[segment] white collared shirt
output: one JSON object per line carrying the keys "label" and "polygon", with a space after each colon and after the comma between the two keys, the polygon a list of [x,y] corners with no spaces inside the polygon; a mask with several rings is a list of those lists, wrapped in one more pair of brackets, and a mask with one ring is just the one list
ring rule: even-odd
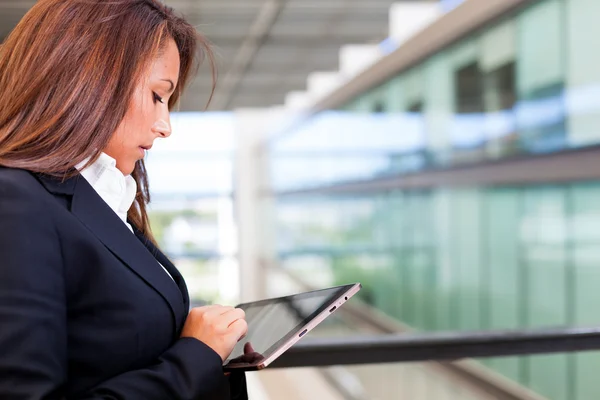
{"label": "white collared shirt", "polygon": [[[86,168],[82,170],[87,160],[76,166],[80,173],[105,202],[117,215],[133,234],[133,228],[127,221],[127,212],[134,202],[137,190],[137,184],[134,178],[130,175],[124,176],[122,172],[116,167],[116,160],[104,153],[101,153],[98,159]],[[159,263],[172,280],[171,274]]]}
{"label": "white collared shirt", "polygon": [[104,153],[101,153],[98,159],[84,170],[81,170],[86,161],[76,166],[82,175],[94,189],[98,194],[126,225],[133,233],[131,225],[127,222],[127,212],[134,202],[137,189],[137,185],[134,179],[131,175],[124,176],[122,172],[116,167],[116,160]]}

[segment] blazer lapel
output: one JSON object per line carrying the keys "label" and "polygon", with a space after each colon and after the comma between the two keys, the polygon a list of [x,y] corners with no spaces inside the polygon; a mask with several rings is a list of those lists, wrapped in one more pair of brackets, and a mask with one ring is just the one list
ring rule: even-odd
{"label": "blazer lapel", "polygon": [[159,249],[135,227],[133,227],[135,233],[137,237],[144,245],[161,265],[167,270],[177,285],[181,293],[184,303],[184,308],[187,310],[190,304],[187,286],[183,277],[179,271],[160,249]]}
{"label": "blazer lapel", "polygon": [[188,312],[184,307],[184,300],[178,286],[167,276],[151,253],[126,226],[83,177],[77,176],[61,183],[53,178],[44,177],[40,179],[47,189],[56,194],[72,194],[71,211],[112,253],[164,298],[173,313],[175,329],[176,333],[182,325]]}

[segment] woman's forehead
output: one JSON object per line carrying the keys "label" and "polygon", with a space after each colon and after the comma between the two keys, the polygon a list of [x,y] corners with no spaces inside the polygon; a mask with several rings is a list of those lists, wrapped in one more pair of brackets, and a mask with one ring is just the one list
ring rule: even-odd
{"label": "woman's forehead", "polygon": [[150,67],[149,76],[151,79],[170,80],[176,85],[180,68],[180,58],[178,49],[174,41],[172,39],[168,41],[165,47],[151,63]]}

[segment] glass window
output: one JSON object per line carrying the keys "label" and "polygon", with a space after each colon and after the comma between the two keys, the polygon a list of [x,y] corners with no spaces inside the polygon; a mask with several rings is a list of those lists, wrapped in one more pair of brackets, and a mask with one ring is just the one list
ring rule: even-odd
{"label": "glass window", "polygon": [[423,69],[426,81],[425,86],[425,102],[417,100],[410,103],[411,111],[418,112],[424,108],[425,131],[427,138],[427,145],[431,160],[434,164],[443,165],[450,162],[450,133],[454,104],[454,94],[455,90],[452,83],[451,66],[451,61],[447,53],[443,53],[429,60]]}
{"label": "glass window", "polygon": [[516,126],[516,122],[513,108],[514,108],[517,98],[516,87],[516,64],[514,60],[507,60],[504,64],[498,65],[484,72],[483,81],[483,107],[486,113],[483,126],[485,136],[487,140],[486,147],[486,154],[488,158],[497,158],[510,156],[518,153],[520,150]]}
{"label": "glass window", "polygon": [[523,96],[527,96],[541,89],[562,83],[564,79],[564,71],[563,64],[564,52],[563,39],[564,35],[561,15],[563,11],[562,0],[547,0],[535,4],[517,17],[518,31],[518,47],[517,51],[519,60],[518,79],[519,93]]}
{"label": "glass window", "polygon": [[388,111],[393,112],[400,112],[405,110],[404,88],[403,81],[401,76],[395,78],[389,82],[385,84],[385,90],[386,102],[388,105]]}
{"label": "glass window", "polygon": [[472,62],[456,70],[454,79],[456,87],[455,95],[456,113],[460,114],[465,113],[480,113],[484,111],[483,92],[483,77],[482,72],[477,62]]}
{"label": "glass window", "polygon": [[480,63],[482,70],[488,72],[496,69],[501,66],[514,61],[516,53],[516,27],[514,21],[510,20],[499,25],[483,33],[479,43],[480,53]]}
{"label": "glass window", "polygon": [[517,111],[517,121],[523,148],[531,152],[547,152],[561,149],[566,146],[565,105],[563,96],[564,82],[564,59],[565,55],[564,44],[563,2],[559,0],[547,0],[535,4],[517,17],[518,35],[517,56],[517,87],[520,99]]}
{"label": "glass window", "polygon": [[423,100],[424,92],[424,86],[422,67],[417,67],[407,72],[403,73],[404,82],[403,86],[404,90],[404,97],[406,104],[412,104]]}
{"label": "glass window", "polygon": [[482,123],[484,118],[483,81],[483,74],[478,60],[477,47],[472,42],[458,49],[453,56],[454,66],[453,70],[454,94],[454,121],[451,133],[452,151],[452,162],[457,163],[467,161],[475,161],[483,159],[485,155],[484,150],[485,137]]}
{"label": "glass window", "polygon": [[598,17],[600,13],[600,2],[592,0],[568,0],[566,4],[566,11],[568,28],[566,33],[567,41],[567,98],[569,114],[568,122],[569,142],[571,146],[578,146],[596,143],[600,142],[600,54],[597,50],[597,43],[600,32],[600,26]]}
{"label": "glass window", "polygon": [[450,51],[451,63],[455,69],[459,69],[465,66],[474,62],[478,59],[479,55],[479,51],[477,43],[474,39],[468,39],[457,46]]}

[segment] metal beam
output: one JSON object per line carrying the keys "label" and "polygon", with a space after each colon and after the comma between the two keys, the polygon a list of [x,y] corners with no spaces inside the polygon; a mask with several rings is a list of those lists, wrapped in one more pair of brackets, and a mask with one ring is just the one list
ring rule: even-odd
{"label": "metal beam", "polygon": [[453,361],[468,358],[475,358],[572,352],[600,350],[600,326],[589,328],[563,328],[528,330],[507,330],[499,331],[430,333],[358,336],[339,338],[330,338],[306,339],[298,343],[273,363],[272,368],[307,367],[318,367],[338,365],[347,365],[434,361]]}
{"label": "metal beam", "polygon": [[244,41],[240,47],[236,55],[232,64],[223,80],[218,94],[215,98],[213,109],[227,109],[237,89],[241,80],[251,63],[259,49],[271,30],[281,11],[284,4],[284,0],[266,0],[263,4]]}
{"label": "metal beam", "polygon": [[286,191],[274,195],[281,196],[324,194],[332,195],[337,194],[344,195],[349,194],[442,187],[479,186],[524,185],[538,184],[600,180],[600,170],[597,166],[600,158],[600,145],[587,148],[583,148],[543,155],[536,155],[526,154],[519,157],[513,157],[498,161],[491,161],[453,167],[445,169],[433,169],[415,173],[399,174],[395,176],[348,182],[312,188]]}

